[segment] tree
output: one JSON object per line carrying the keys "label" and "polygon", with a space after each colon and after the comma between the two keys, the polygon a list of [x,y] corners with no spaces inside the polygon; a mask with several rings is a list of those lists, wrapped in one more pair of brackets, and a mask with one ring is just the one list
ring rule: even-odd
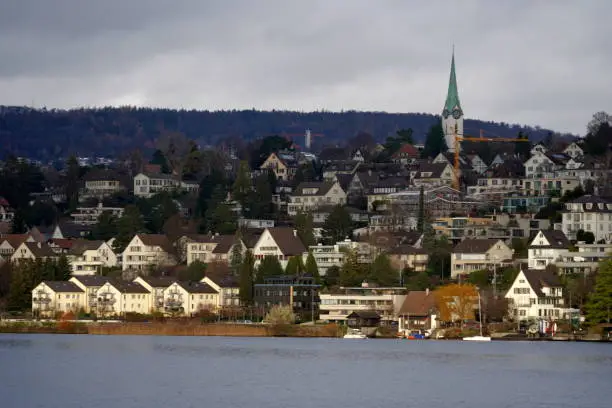
{"label": "tree", "polygon": [[353,223],[351,217],[345,207],[338,205],[333,208],[323,226],[324,234],[325,237],[330,244],[341,241],[352,236]]}
{"label": "tree", "polygon": [[427,273],[431,276],[438,276],[444,279],[450,277],[451,263],[450,255],[452,250],[452,245],[445,236],[440,236],[442,237],[432,239],[424,242],[424,248],[429,251],[429,257],[427,267]]}
{"label": "tree", "polygon": [[340,281],[340,269],[339,267],[334,265],[327,269],[325,276],[323,278],[323,285],[326,287],[334,287],[338,285]]}
{"label": "tree", "polygon": [[290,258],[287,263],[285,270],[285,274],[291,276],[299,276],[303,274],[305,268],[303,264],[302,257],[298,255]]}
{"label": "tree", "polygon": [[69,207],[72,211],[78,206],[79,198],[79,190],[80,168],[77,158],[73,155],[68,158],[66,164],[67,168],[66,170],[65,185],[65,189],[66,199]]}
{"label": "tree", "polygon": [[253,302],[253,285],[255,278],[255,269],[254,265],[255,261],[254,257],[251,251],[248,249],[241,264],[239,274],[239,283],[240,291],[239,289],[240,303],[244,306],[250,306]]}
{"label": "tree", "polygon": [[25,310],[31,308],[32,296],[31,296],[33,288],[40,282],[40,270],[36,263],[27,259],[14,266],[12,271],[11,282],[8,298],[8,310]]}
{"label": "tree", "polygon": [[179,281],[194,282],[198,282],[202,280],[206,275],[207,265],[200,261],[196,260],[190,264],[184,269],[179,272],[177,277]]}
{"label": "tree", "polygon": [[243,210],[247,208],[248,200],[250,193],[252,189],[252,183],[250,177],[250,170],[247,161],[242,160],[240,164],[235,181],[232,188],[232,198],[240,203]]}
{"label": "tree", "polygon": [[470,284],[449,284],[436,289],[435,294],[440,314],[441,320],[446,321],[460,321],[462,329],[464,320],[470,320],[474,319],[474,311],[477,306],[478,299],[478,295],[476,287]]}
{"label": "tree", "polygon": [[577,231],[576,236],[576,240],[580,242],[584,242],[587,244],[593,244],[595,240],[595,237],[592,231],[585,231],[581,229]]}
{"label": "tree", "polygon": [[264,321],[272,326],[277,326],[290,325],[295,323],[296,319],[292,306],[284,306],[276,305],[271,308],[269,312],[265,315]]}
{"label": "tree", "polygon": [[606,111],[601,111],[594,114],[591,120],[587,126],[587,134],[593,135],[597,133],[602,125],[606,124],[612,126],[612,115],[609,115]]}
{"label": "tree", "polygon": [[[262,174],[255,179],[255,188],[250,191],[249,199],[247,205],[249,210],[248,213],[249,217],[259,219],[266,219],[274,216],[274,205],[272,201],[273,186],[270,182],[270,177],[266,174]],[[273,172],[270,172],[271,176],[275,177]]]}
{"label": "tree", "polygon": [[444,133],[441,123],[438,121],[436,124],[432,125],[427,134],[425,143],[422,155],[423,158],[432,158],[436,156],[441,152],[447,151],[447,148]]}
{"label": "tree", "polygon": [[240,230],[237,230],[234,239],[234,243],[231,249],[230,256],[230,267],[234,275],[239,275],[240,268],[243,262],[243,257],[242,236]]}
{"label": "tree", "polygon": [[610,323],[612,306],[612,260],[608,259],[599,263],[599,270],[595,282],[594,291],[590,294],[585,308],[586,312],[586,320],[591,325],[596,325],[602,323]]}
{"label": "tree", "polygon": [[11,234],[18,234],[27,233],[28,227],[26,220],[25,210],[22,208],[17,208],[14,217],[12,221],[11,230]]}
{"label": "tree", "polygon": [[66,281],[70,279],[72,275],[71,272],[72,272],[71,268],[70,263],[65,255],[62,255],[57,261],[55,265],[55,279],[58,280]]}
{"label": "tree", "polygon": [[512,238],[511,245],[511,246],[514,251],[514,257],[522,259],[527,258],[528,254],[528,247],[527,242],[525,239],[519,238]]}
{"label": "tree", "polygon": [[91,233],[91,238],[95,240],[102,240],[107,241],[114,237],[118,234],[118,225],[117,227],[118,219],[109,211],[104,211],[98,218],[97,222],[94,226]]}
{"label": "tree", "polygon": [[316,243],[314,235],[314,231],[313,220],[312,214],[299,211],[296,215],[294,219],[294,224],[297,231],[298,236],[304,245],[308,248]]}
{"label": "tree", "polygon": [[491,284],[491,278],[492,272],[487,269],[482,269],[471,272],[467,278],[467,282],[481,288],[488,288]]}
{"label": "tree", "polygon": [[162,151],[158,149],[156,149],[153,154],[150,164],[158,165],[160,167],[160,171],[165,174],[169,174],[170,173],[170,169],[169,168],[168,163]]}
{"label": "tree", "polygon": [[268,277],[283,276],[283,269],[277,257],[270,255],[266,255],[263,259],[259,265],[257,272],[256,279],[257,283],[263,283],[264,279]]}
{"label": "tree", "polygon": [[319,284],[321,280],[321,279],[315,257],[314,256],[312,252],[309,252],[306,260],[305,269],[305,274],[314,278],[316,283]]}
{"label": "tree", "polygon": [[413,130],[409,128],[407,129],[401,129],[396,132],[396,136],[388,136],[384,145],[385,149],[389,155],[394,154],[402,145],[407,144],[414,144],[413,135]]}
{"label": "tree", "polygon": [[282,137],[277,135],[275,135],[266,137],[262,140],[260,145],[254,158],[255,159],[251,166],[254,168],[259,168],[272,152],[277,152],[283,150],[290,149],[292,145],[292,142]]}
{"label": "tree", "polygon": [[163,154],[172,173],[176,174],[181,180],[183,175],[183,170],[187,156],[190,152],[192,146],[190,142],[183,133],[176,131],[169,131],[165,129],[161,129],[159,138],[156,141],[156,146]]}
{"label": "tree", "polygon": [[399,272],[393,268],[389,259],[387,255],[383,253],[378,255],[374,260],[371,266],[371,270],[370,277],[372,281],[384,287],[389,287],[396,286],[398,283]]}
{"label": "tree", "polygon": [[350,287],[353,286],[360,286],[367,278],[368,272],[365,266],[358,262],[358,254],[354,251],[349,251],[346,255],[342,266],[340,269],[338,283],[342,286]]}
{"label": "tree", "polygon": [[114,243],[114,249],[119,252],[122,252],[136,234],[145,232],[145,230],[143,218],[138,208],[134,205],[129,205],[125,207],[123,214],[119,219],[117,223],[117,234]]}
{"label": "tree", "polygon": [[531,144],[528,142],[529,138],[527,134],[520,130],[517,136],[517,139],[526,140],[523,142],[518,141],[514,142],[514,150],[515,154],[522,158],[529,158],[531,149]]}
{"label": "tree", "polygon": [[162,192],[148,199],[140,199],[136,203],[145,221],[145,228],[152,233],[158,234],[163,232],[163,227],[167,220],[179,212],[178,206],[170,194]]}
{"label": "tree", "polygon": [[425,214],[424,193],[424,189],[423,185],[421,185],[419,195],[418,211],[417,226],[417,230],[420,234],[424,232]]}

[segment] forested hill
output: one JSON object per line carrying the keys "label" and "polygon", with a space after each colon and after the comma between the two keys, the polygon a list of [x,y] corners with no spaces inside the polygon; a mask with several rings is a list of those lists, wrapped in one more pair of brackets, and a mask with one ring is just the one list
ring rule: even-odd
{"label": "forested hill", "polygon": [[[303,134],[306,128],[325,136],[313,138],[315,146],[342,144],[348,139],[363,132],[373,135],[375,139],[381,141],[399,129],[412,128],[416,141],[422,141],[430,126],[438,121],[439,117],[431,114],[409,113],[404,114],[377,112],[311,112],[307,113],[290,111],[206,111],[139,108],[115,108],[60,110],[50,110],[0,106],[0,143],[2,156],[8,153],[44,160],[75,154],[82,156],[117,156],[136,148],[145,149],[152,148],[161,131],[178,131],[202,145],[214,145],[237,137],[246,140],[276,134]],[[465,120],[466,133],[477,134],[480,128],[489,134],[505,137],[514,137],[521,131],[528,133],[531,140],[542,140],[550,130],[499,123]]]}

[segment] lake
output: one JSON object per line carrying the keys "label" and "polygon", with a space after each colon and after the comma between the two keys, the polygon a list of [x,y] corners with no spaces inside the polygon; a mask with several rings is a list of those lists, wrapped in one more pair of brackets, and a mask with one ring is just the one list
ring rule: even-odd
{"label": "lake", "polygon": [[502,342],[480,343],[444,341],[370,340],[265,338],[48,335],[0,335],[0,407],[7,408],[61,407],[116,408],[246,407],[253,408],[368,407],[454,407],[522,407],[563,407],[600,408],[609,406],[612,398],[612,344],[551,342]]}

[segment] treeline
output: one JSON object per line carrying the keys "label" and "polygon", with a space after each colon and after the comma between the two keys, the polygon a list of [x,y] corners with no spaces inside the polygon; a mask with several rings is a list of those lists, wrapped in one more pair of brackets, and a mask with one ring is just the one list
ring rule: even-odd
{"label": "treeline", "polygon": [[[1,153],[47,160],[70,155],[118,157],[134,149],[153,149],[155,140],[165,132],[179,132],[203,146],[230,143],[234,140],[251,140],[275,134],[292,135],[302,144],[304,139],[299,137],[307,128],[325,136],[312,138],[315,146],[342,144],[348,139],[363,133],[372,135],[376,141],[382,141],[400,129],[413,129],[415,142],[423,142],[431,126],[440,120],[439,116],[423,113],[347,112],[325,112],[265,111],[250,110],[236,111],[209,111],[136,108],[132,107],[64,110],[36,109],[0,106],[0,139]],[[550,130],[500,123],[466,120],[465,128],[475,134],[481,129],[489,134],[505,137],[515,137],[520,132],[527,133],[532,141],[542,140],[549,134]]]}

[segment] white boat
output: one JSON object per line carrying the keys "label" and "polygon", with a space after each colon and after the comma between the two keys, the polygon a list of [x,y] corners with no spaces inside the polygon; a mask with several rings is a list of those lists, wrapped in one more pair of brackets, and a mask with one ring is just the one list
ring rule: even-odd
{"label": "white boat", "polygon": [[479,289],[478,291],[479,313],[479,321],[480,335],[476,336],[472,336],[466,337],[463,338],[464,341],[472,341],[489,342],[491,341],[491,337],[487,336],[483,336],[482,325],[482,320],[481,309],[482,311],[481,303],[481,299]]}
{"label": "white boat", "polygon": [[466,341],[482,341],[484,342],[491,341],[491,337],[485,336],[471,336],[469,337],[464,337],[463,340]]}
{"label": "white boat", "polygon": [[349,329],[347,333],[348,334],[345,334],[343,338],[346,339],[365,339],[368,337],[367,336],[357,329]]}

